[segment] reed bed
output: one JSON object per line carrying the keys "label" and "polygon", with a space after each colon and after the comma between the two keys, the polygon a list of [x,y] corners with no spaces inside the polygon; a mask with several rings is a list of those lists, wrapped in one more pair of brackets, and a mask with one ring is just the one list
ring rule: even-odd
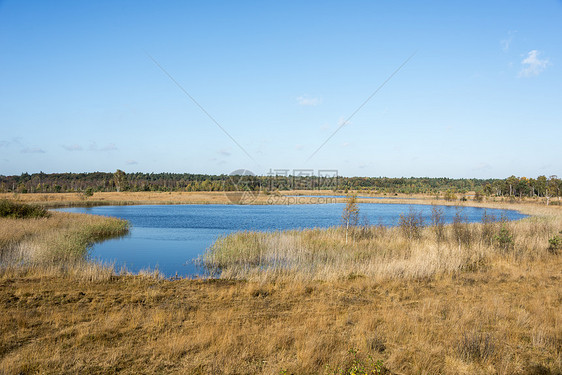
{"label": "reed bed", "polygon": [[422,278],[445,272],[452,272],[484,264],[487,259],[496,256],[521,259],[545,258],[549,251],[549,240],[562,231],[562,221],[559,215],[536,215],[517,222],[510,222],[484,214],[482,223],[466,223],[460,214],[451,225],[436,225],[424,226],[415,220],[417,214],[413,210],[398,227],[388,228],[381,226],[358,226],[350,229],[347,242],[344,227],[266,232],[238,232],[219,238],[199,260],[213,275],[228,279],[265,280],[271,281],[279,279],[300,280],[334,280],[353,277],[367,277],[376,279],[391,278]]}
{"label": "reed bed", "polygon": [[23,274],[29,273],[59,275],[67,274],[80,275],[87,279],[108,278],[113,272],[113,267],[88,261],[88,248],[96,242],[128,233],[128,222],[120,219],[89,215],[57,212],[50,212],[48,216],[37,218],[18,219],[10,218],[0,218],[0,273],[12,274],[16,273]]}

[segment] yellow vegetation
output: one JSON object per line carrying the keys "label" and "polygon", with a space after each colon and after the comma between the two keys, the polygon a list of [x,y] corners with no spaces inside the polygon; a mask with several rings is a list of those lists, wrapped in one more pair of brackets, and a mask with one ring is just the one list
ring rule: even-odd
{"label": "yellow vegetation", "polygon": [[0,274],[26,273],[53,274],[70,273],[88,278],[107,277],[113,273],[112,269],[87,261],[87,250],[94,242],[124,234],[128,232],[128,223],[123,220],[92,215],[52,212],[48,217],[33,219],[22,219],[0,218]]}
{"label": "yellow vegetation", "polygon": [[[562,370],[562,253],[547,250],[549,236],[561,229],[561,209],[524,206],[525,212],[536,216],[509,225],[514,237],[513,248],[484,247],[476,262],[464,267],[437,267],[436,272],[403,274],[399,277],[365,276],[358,272],[317,280],[311,277],[295,278],[282,277],[247,280],[165,280],[150,276],[115,275],[85,278],[74,272],[57,273],[40,267],[25,270],[10,266],[0,274],[0,373],[116,373],[261,374],[321,374],[350,373],[351,364],[350,349],[356,349],[359,360],[366,361],[367,355],[382,361],[386,370],[396,374],[559,374]],[[433,240],[430,228],[413,243],[405,242],[404,233],[388,231],[388,261],[398,255],[413,264],[415,258],[404,256],[399,243],[416,255],[418,245],[429,246]],[[10,230],[3,220],[0,224],[4,243],[24,240],[32,229]],[[60,224],[38,220],[45,233],[68,222],[54,215]],[[312,243],[315,232],[308,232],[308,241]],[[431,259],[439,260],[438,253],[430,255]],[[483,229],[474,225],[474,232]]]}

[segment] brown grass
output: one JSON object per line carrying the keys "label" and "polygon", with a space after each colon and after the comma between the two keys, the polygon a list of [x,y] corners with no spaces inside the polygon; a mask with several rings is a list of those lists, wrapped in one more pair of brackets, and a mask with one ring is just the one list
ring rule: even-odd
{"label": "brown grass", "polygon": [[[90,198],[81,193],[30,193],[24,194],[0,193],[0,199],[7,199],[18,202],[31,203],[52,207],[103,205],[160,204],[233,204],[225,192],[217,191],[211,192],[96,192]],[[379,204],[383,203],[398,204],[428,204],[451,205],[465,205],[478,207],[507,208],[512,207],[516,209],[526,206],[536,206],[540,204],[545,204],[544,198],[525,198],[511,202],[512,200],[506,197],[489,197],[484,202],[466,201],[455,201],[435,200],[434,196],[419,194],[408,195],[399,193],[395,196],[357,192],[358,195],[377,197],[383,199],[364,199],[358,198],[358,203],[364,203]],[[330,190],[293,190],[269,194],[258,194],[251,204],[282,204],[331,203],[335,200],[310,200],[309,195],[346,195],[341,192],[334,192]],[[302,195],[300,199],[288,199],[283,196]],[[346,198],[336,198],[335,202],[344,203]]]}
{"label": "brown grass", "polygon": [[562,254],[545,251],[549,243],[542,241],[556,229],[561,230],[561,209],[530,206],[523,206],[526,213],[534,213],[537,217],[513,224],[515,246],[507,252],[498,250],[489,252],[473,266],[405,277],[368,277],[355,274],[350,277],[320,280],[279,278],[262,281],[228,280],[164,280],[149,276],[113,275],[103,278],[86,278],[70,273],[60,275],[36,269],[20,272],[14,271],[0,273],[0,373],[131,373],[244,374],[324,374],[349,373],[354,364],[350,349],[356,349],[359,363],[368,363],[367,355],[383,361],[385,369],[394,374],[562,374]]}
{"label": "brown grass", "polygon": [[549,240],[562,229],[562,217],[560,207],[548,208],[540,206],[527,206],[523,209],[534,216],[515,222],[494,222],[485,224],[468,224],[459,217],[459,221],[442,228],[442,233],[437,237],[434,227],[420,227],[417,220],[418,216],[415,210],[401,219],[402,227],[388,228],[380,226],[358,227],[351,229],[348,242],[345,228],[312,229],[269,232],[241,232],[230,234],[218,240],[200,259],[215,274],[228,279],[242,279],[262,282],[276,280],[334,280],[350,277],[367,277],[375,279],[431,277],[439,273],[459,271],[463,269],[476,267],[497,255],[517,261],[543,259],[549,256]]}
{"label": "brown grass", "polygon": [[86,261],[87,253],[89,246],[98,241],[128,233],[128,223],[123,220],[98,216],[57,212],[52,212],[48,217],[33,219],[22,219],[0,218],[0,275],[38,274],[45,275],[59,275],[67,273],[87,278],[108,277],[113,274],[113,268]]}
{"label": "brown grass", "polygon": [[170,281],[128,276],[93,282],[57,277],[1,277],[0,282],[0,324],[2,331],[0,346],[0,372],[9,374],[28,373],[113,373],[278,374],[284,369],[293,374],[333,373],[325,369],[345,368],[350,359],[348,351],[353,348],[383,361],[386,368],[396,374],[539,374],[560,373],[562,366],[562,318],[560,312],[562,301],[562,260],[559,255],[541,261],[516,263],[494,258],[484,270],[451,273],[432,278],[378,281],[366,278],[328,282],[257,283],[238,281]]}
{"label": "brown grass", "polygon": [[110,205],[143,204],[228,204],[229,202],[227,198],[223,192],[96,192],[93,196],[87,197],[80,193],[48,193],[16,194],[6,193],[0,194],[0,199],[4,198],[27,203],[34,203],[46,205],[52,207],[56,207],[72,205],[97,205],[101,204]]}

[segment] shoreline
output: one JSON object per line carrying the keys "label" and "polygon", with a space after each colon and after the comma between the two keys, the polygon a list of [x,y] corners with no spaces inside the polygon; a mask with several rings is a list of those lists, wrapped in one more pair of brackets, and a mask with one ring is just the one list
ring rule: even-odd
{"label": "shoreline", "polygon": [[[230,200],[225,192],[98,192],[89,198],[80,193],[28,193],[24,194],[0,193],[0,199],[6,199],[22,203],[36,204],[49,208],[80,207],[111,206],[140,205],[177,205],[188,204],[199,205],[218,204],[235,205],[240,204]],[[391,196],[362,194],[370,198],[357,198],[357,203],[376,204],[390,204],[460,206],[515,210],[528,216],[529,207],[543,207],[549,209],[562,209],[558,200],[547,206],[543,198],[525,198],[514,201],[504,197],[488,197],[480,201],[468,200],[464,201],[460,200],[449,201],[442,199],[436,199],[434,195],[425,195],[421,194],[409,195],[404,194]],[[288,205],[345,203],[347,198],[329,198],[330,202],[315,201],[311,202],[305,201],[307,197],[311,198],[323,196],[345,195],[346,194],[331,191],[303,190],[285,191],[281,194],[260,194],[253,200],[242,205]],[[360,196],[362,192],[354,192]]]}

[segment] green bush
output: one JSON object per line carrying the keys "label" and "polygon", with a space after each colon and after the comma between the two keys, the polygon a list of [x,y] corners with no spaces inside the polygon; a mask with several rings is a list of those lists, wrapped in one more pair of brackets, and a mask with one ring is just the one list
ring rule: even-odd
{"label": "green bush", "polygon": [[40,206],[21,203],[17,203],[3,198],[0,202],[0,217],[15,218],[38,218],[45,217],[49,216],[49,212],[45,208]]}
{"label": "green bush", "polygon": [[88,187],[84,192],[84,196],[89,197],[93,196],[94,194],[94,189],[92,187]]}
{"label": "green bush", "polygon": [[371,355],[364,355],[355,349],[350,349],[348,352],[349,355],[345,365],[343,367],[331,368],[328,366],[325,373],[337,375],[359,375],[376,374],[380,375],[387,374],[390,372],[384,367],[382,360],[377,360],[375,361]]}
{"label": "green bush", "polygon": [[560,249],[562,249],[562,238],[557,235],[556,235],[549,239],[549,244],[548,251],[552,253],[557,254]]}
{"label": "green bush", "polygon": [[504,225],[502,225],[498,235],[495,236],[496,243],[497,245],[502,251],[506,252],[512,248],[513,248],[514,243],[513,236],[508,228]]}

